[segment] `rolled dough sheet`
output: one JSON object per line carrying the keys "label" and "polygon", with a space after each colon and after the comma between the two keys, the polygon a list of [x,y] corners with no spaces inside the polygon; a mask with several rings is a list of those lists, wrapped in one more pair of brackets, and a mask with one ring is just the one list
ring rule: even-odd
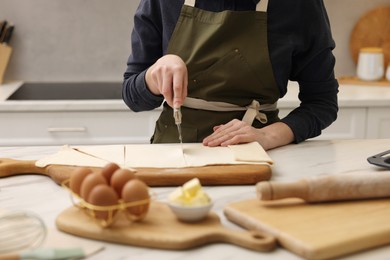
{"label": "rolled dough sheet", "polygon": [[126,168],[137,167],[168,168],[199,167],[209,165],[248,164],[272,164],[273,162],[266,152],[256,141],[252,143],[235,145],[227,147],[208,147],[198,143],[193,143],[183,144],[183,150],[181,144],[144,144],[122,145],[84,146],[71,147],[65,146],[56,154],[37,161],[36,166],[43,167],[52,164],[70,165],[77,166],[89,166],[102,167],[109,162],[114,162]]}
{"label": "rolled dough sheet", "polygon": [[179,168],[187,166],[183,155],[183,152],[180,145],[174,144],[166,144],[162,145],[158,144],[152,144],[142,145],[137,144],[133,145],[126,145],[126,167],[142,167],[165,168]]}

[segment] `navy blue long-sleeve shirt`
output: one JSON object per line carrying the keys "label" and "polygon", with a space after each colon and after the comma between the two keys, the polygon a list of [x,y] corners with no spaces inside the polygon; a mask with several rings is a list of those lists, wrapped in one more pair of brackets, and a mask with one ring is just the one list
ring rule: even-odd
{"label": "navy blue long-sleeve shirt", "polygon": [[[292,1],[280,0],[269,0],[268,11],[268,42],[272,67],[281,97],[286,94],[288,80],[299,82],[299,92],[300,106],[295,109],[281,120],[292,129],[297,143],[307,139],[320,135],[322,130],[331,124],[337,117],[338,106],[337,101],[338,83],[334,75],[334,69],[335,59],[332,52],[335,46],[331,33],[328,17],[322,0],[296,0]],[[141,0],[134,18],[134,27],[132,33],[132,53],[129,57],[123,83],[123,99],[130,109],[134,111],[141,111],[152,110],[162,105],[163,97],[152,94],[146,86],[145,77],[146,70],[161,57],[166,54],[167,47],[179,16],[184,0]],[[226,10],[233,10],[238,11],[255,10],[257,0],[196,0],[196,7],[210,11],[220,12]]]}

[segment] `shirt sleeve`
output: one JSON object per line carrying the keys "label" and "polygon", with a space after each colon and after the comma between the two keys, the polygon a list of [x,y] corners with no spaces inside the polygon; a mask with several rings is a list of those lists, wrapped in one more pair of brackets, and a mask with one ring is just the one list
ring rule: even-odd
{"label": "shirt sleeve", "polygon": [[322,130],[332,124],[337,119],[338,105],[337,95],[339,86],[334,74],[335,57],[331,51],[335,48],[335,44],[332,38],[330,25],[324,5],[322,0],[315,1],[307,1],[311,3],[307,8],[302,16],[300,26],[302,30],[298,30],[301,34],[292,56],[291,67],[289,79],[293,81],[297,81],[299,85],[299,94],[300,106],[295,109],[281,120],[291,128],[294,134],[296,143],[315,137],[321,134]]}
{"label": "shirt sleeve", "polygon": [[338,83],[334,76],[333,69],[334,59],[329,50],[325,50],[316,56],[301,73],[303,74],[298,77],[299,89],[299,93],[298,97],[301,102],[299,107],[296,108],[284,118],[281,120],[291,128],[294,134],[296,144],[310,138],[316,137],[321,134],[322,130],[330,125],[337,119],[338,105],[337,97],[338,89]]}
{"label": "shirt sleeve", "polygon": [[163,97],[154,95],[147,87],[145,80],[145,75],[146,71],[157,59],[161,57],[163,52],[162,39],[162,27],[161,14],[157,4],[153,5],[153,1],[141,1],[141,2],[134,16],[134,25],[131,37],[132,37],[132,53],[128,59],[126,72],[124,74],[124,78],[122,90],[122,97],[127,106],[132,110],[136,112],[140,111],[151,110],[160,106],[163,101]]}

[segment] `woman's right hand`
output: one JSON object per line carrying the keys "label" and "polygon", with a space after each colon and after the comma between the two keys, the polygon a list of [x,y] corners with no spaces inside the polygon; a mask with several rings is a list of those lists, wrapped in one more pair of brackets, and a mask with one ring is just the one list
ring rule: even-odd
{"label": "woman's right hand", "polygon": [[180,57],[176,55],[169,54],[164,56],[159,59],[147,70],[145,78],[147,86],[152,93],[156,95],[163,95],[167,103],[173,108],[177,108],[181,106],[183,102],[187,95],[188,75],[186,64],[184,62]]}

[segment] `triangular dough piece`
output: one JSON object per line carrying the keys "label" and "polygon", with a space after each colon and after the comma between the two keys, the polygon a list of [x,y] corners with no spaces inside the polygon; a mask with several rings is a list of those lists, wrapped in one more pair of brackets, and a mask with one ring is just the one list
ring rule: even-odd
{"label": "triangular dough piece", "polygon": [[122,167],[126,166],[125,165],[125,146],[123,145],[98,145],[94,146],[82,146],[72,147],[76,150],[89,155],[106,161],[106,163],[111,162],[115,163]]}
{"label": "triangular dough piece", "polygon": [[79,152],[66,145],[61,148],[57,153],[44,158],[37,161],[35,165],[38,167],[45,167],[52,164],[61,165],[79,166],[102,167],[107,164],[107,161]]}
{"label": "triangular dough piece", "polygon": [[255,163],[253,162],[273,164],[273,160],[271,159],[267,153],[263,148],[258,142],[252,142],[250,143],[234,145],[230,145],[229,147],[232,151],[234,157],[236,161],[242,162]]}

